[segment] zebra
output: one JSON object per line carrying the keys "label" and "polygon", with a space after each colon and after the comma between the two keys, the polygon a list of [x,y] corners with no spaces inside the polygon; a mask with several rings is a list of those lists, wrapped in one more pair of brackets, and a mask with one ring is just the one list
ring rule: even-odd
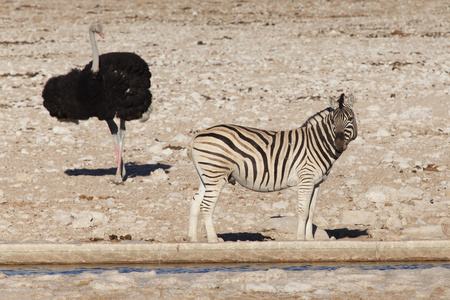
{"label": "zebra", "polygon": [[218,242],[212,219],[215,206],[225,183],[238,184],[255,191],[266,192],[277,191],[294,186],[298,186],[298,227],[296,240],[313,240],[312,222],[319,185],[325,180],[333,164],[347,147],[349,143],[357,137],[357,124],[353,110],[354,96],[341,94],[339,98],[329,97],[329,107],[313,115],[300,128],[284,131],[271,131],[235,125],[217,125],[199,132],[190,142],[188,154],[195,166],[200,183],[198,190],[190,202],[188,241],[198,241],[197,231],[199,214],[203,216],[208,242]]}

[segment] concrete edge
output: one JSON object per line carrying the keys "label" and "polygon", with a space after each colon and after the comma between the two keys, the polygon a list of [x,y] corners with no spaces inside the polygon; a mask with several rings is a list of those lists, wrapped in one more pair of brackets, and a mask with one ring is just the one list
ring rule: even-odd
{"label": "concrete edge", "polygon": [[353,262],[414,261],[450,261],[450,240],[383,241],[346,241],[281,241],[247,242],[205,243],[138,243],[132,242],[110,243],[47,244],[0,244],[0,264],[4,265],[45,264],[131,264],[200,263],[279,263],[326,262]]}

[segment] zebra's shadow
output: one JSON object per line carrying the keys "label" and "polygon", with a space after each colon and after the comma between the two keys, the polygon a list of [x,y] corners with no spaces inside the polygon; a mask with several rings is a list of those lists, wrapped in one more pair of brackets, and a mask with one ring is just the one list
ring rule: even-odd
{"label": "zebra's shadow", "polygon": [[[135,162],[129,162],[125,164],[126,172],[125,180],[128,178],[143,177],[148,176],[156,170],[159,169],[163,169],[166,173],[170,172],[167,170],[170,169],[172,165],[160,164],[139,164]],[[116,175],[116,167],[112,168],[103,168],[89,169],[85,168],[75,169],[67,169],[64,173],[70,176],[95,176]]]}
{"label": "zebra's shadow", "polygon": [[339,228],[341,229],[325,229],[325,231],[328,235],[330,239],[331,238],[334,237],[335,239],[350,238],[357,238],[362,236],[366,236],[368,237],[371,235],[368,233],[368,229],[361,230],[357,229]]}
{"label": "zebra's shadow", "polygon": [[[218,234],[219,238],[223,239],[224,242],[231,241],[269,241],[274,239],[269,236],[266,236],[260,233],[238,232],[240,233],[228,233]],[[341,228],[339,229],[326,229],[324,230],[327,234],[329,238],[335,237],[335,239],[350,238],[357,238],[363,236],[370,236],[367,229],[362,230],[356,229]],[[313,234],[314,236],[318,227],[313,224]]]}
{"label": "zebra's shadow", "polygon": [[225,242],[230,241],[238,242],[236,241],[262,241],[273,240],[271,237],[262,235],[261,233],[260,233],[259,233],[239,232],[241,233],[231,233],[218,234],[216,235],[220,238]]}

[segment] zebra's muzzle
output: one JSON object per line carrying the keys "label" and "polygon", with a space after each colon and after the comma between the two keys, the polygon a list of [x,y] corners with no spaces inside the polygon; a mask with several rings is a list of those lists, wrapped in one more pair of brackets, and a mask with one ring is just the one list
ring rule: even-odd
{"label": "zebra's muzzle", "polygon": [[345,138],[345,136],[343,132],[339,132],[336,134],[335,145],[336,149],[338,152],[342,152],[347,149],[348,142]]}

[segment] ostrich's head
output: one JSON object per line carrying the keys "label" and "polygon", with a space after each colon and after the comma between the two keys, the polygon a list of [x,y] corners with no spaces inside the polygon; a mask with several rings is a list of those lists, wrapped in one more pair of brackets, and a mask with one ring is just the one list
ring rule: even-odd
{"label": "ostrich's head", "polygon": [[355,116],[353,110],[353,106],[355,99],[351,93],[347,98],[344,94],[340,94],[342,95],[337,99],[331,96],[329,99],[330,106],[334,109],[332,118],[333,120],[335,132],[335,147],[338,152],[343,152],[347,147],[349,143],[357,137],[357,125]]}
{"label": "ostrich's head", "polygon": [[90,24],[89,30],[91,31],[91,32],[99,34],[99,36],[103,38],[104,37],[103,28],[102,24],[97,22]]}

